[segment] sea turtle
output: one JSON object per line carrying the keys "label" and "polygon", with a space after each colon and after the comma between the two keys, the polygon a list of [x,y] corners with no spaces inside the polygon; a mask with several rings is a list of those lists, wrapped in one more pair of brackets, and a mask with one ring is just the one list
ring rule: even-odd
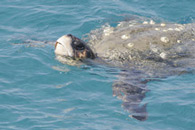
{"label": "sea turtle", "polygon": [[91,32],[88,36],[87,42],[84,41],[70,34],[60,37],[57,41],[55,45],[55,50],[56,58],[61,61],[69,64],[75,62],[84,62],[89,59],[95,63],[97,62],[111,66],[117,67],[121,68],[121,72],[118,80],[113,83],[113,95],[117,97],[123,101],[122,105],[124,109],[128,111],[131,115],[130,116],[138,120],[143,121],[147,119],[146,104],[141,105],[141,102],[145,96],[145,93],[148,91],[146,87],[147,82],[153,80],[165,77],[172,75],[178,75],[187,72],[192,71],[195,67],[195,23],[183,24],[170,24],[160,23],[156,24],[152,20],[148,22],[146,21],[142,23],[134,23],[127,21],[121,22],[117,27],[104,26]]}

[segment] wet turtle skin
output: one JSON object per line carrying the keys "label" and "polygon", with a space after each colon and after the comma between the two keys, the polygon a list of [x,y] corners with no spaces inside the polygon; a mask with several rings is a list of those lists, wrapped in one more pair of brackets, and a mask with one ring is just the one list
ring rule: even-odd
{"label": "wet turtle skin", "polygon": [[107,65],[121,68],[121,72],[118,79],[113,84],[113,96],[115,96],[123,101],[122,107],[131,114],[129,116],[141,121],[146,120],[148,116],[146,108],[147,104],[140,105],[145,95],[148,90],[146,86],[147,82],[149,81],[167,77],[173,75],[177,75],[190,72],[195,68],[195,23],[183,24],[168,24],[162,23],[156,24],[151,22],[151,20],[149,24],[148,22],[138,23],[129,21],[125,21],[120,23],[117,27],[103,26],[102,28],[91,31],[88,35],[88,43],[87,43],[97,56],[96,61],[101,62]]}

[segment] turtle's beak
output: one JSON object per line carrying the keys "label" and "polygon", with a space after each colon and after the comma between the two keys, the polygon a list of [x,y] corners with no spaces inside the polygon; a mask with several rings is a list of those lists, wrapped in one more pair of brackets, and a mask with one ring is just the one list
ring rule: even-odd
{"label": "turtle's beak", "polygon": [[58,39],[57,40],[55,46],[55,54],[58,55],[64,56],[67,57],[73,57],[74,55],[74,50],[72,46],[72,38],[66,35],[63,36]]}
{"label": "turtle's beak", "polygon": [[56,49],[58,42],[56,42],[55,45],[55,49]]}

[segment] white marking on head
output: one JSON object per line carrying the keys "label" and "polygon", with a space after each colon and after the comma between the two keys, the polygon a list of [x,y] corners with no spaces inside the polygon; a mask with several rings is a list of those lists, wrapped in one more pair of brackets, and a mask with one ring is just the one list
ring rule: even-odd
{"label": "white marking on head", "polygon": [[68,56],[73,57],[74,55],[73,49],[71,45],[72,41],[72,38],[69,36],[65,35],[61,37],[57,40],[56,49],[55,47],[55,52],[57,55]]}
{"label": "white marking on head", "polygon": [[157,31],[161,30],[159,28],[155,28],[156,32]]}

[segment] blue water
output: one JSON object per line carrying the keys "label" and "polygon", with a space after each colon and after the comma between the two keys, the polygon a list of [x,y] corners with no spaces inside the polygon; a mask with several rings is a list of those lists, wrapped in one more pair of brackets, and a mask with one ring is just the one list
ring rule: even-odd
{"label": "blue water", "polygon": [[148,120],[142,122],[129,118],[127,113],[121,107],[121,101],[112,96],[112,84],[120,70],[103,66],[90,66],[84,65],[80,67],[76,66],[70,66],[62,64],[55,59],[54,48],[51,44],[22,44],[26,41],[54,41],[63,34],[71,33],[80,37],[106,23],[115,24],[120,21],[127,19],[134,15],[161,20],[166,22],[185,23],[194,22],[195,14],[195,0],[96,0],[1,0],[0,3],[0,130],[73,130],[77,129],[88,130],[98,129],[99,130],[165,130],[193,130],[195,127],[195,74],[187,74],[179,76],[174,76],[158,81],[154,81],[147,83],[150,90],[147,94],[143,102],[148,104],[147,108],[149,116]]}

